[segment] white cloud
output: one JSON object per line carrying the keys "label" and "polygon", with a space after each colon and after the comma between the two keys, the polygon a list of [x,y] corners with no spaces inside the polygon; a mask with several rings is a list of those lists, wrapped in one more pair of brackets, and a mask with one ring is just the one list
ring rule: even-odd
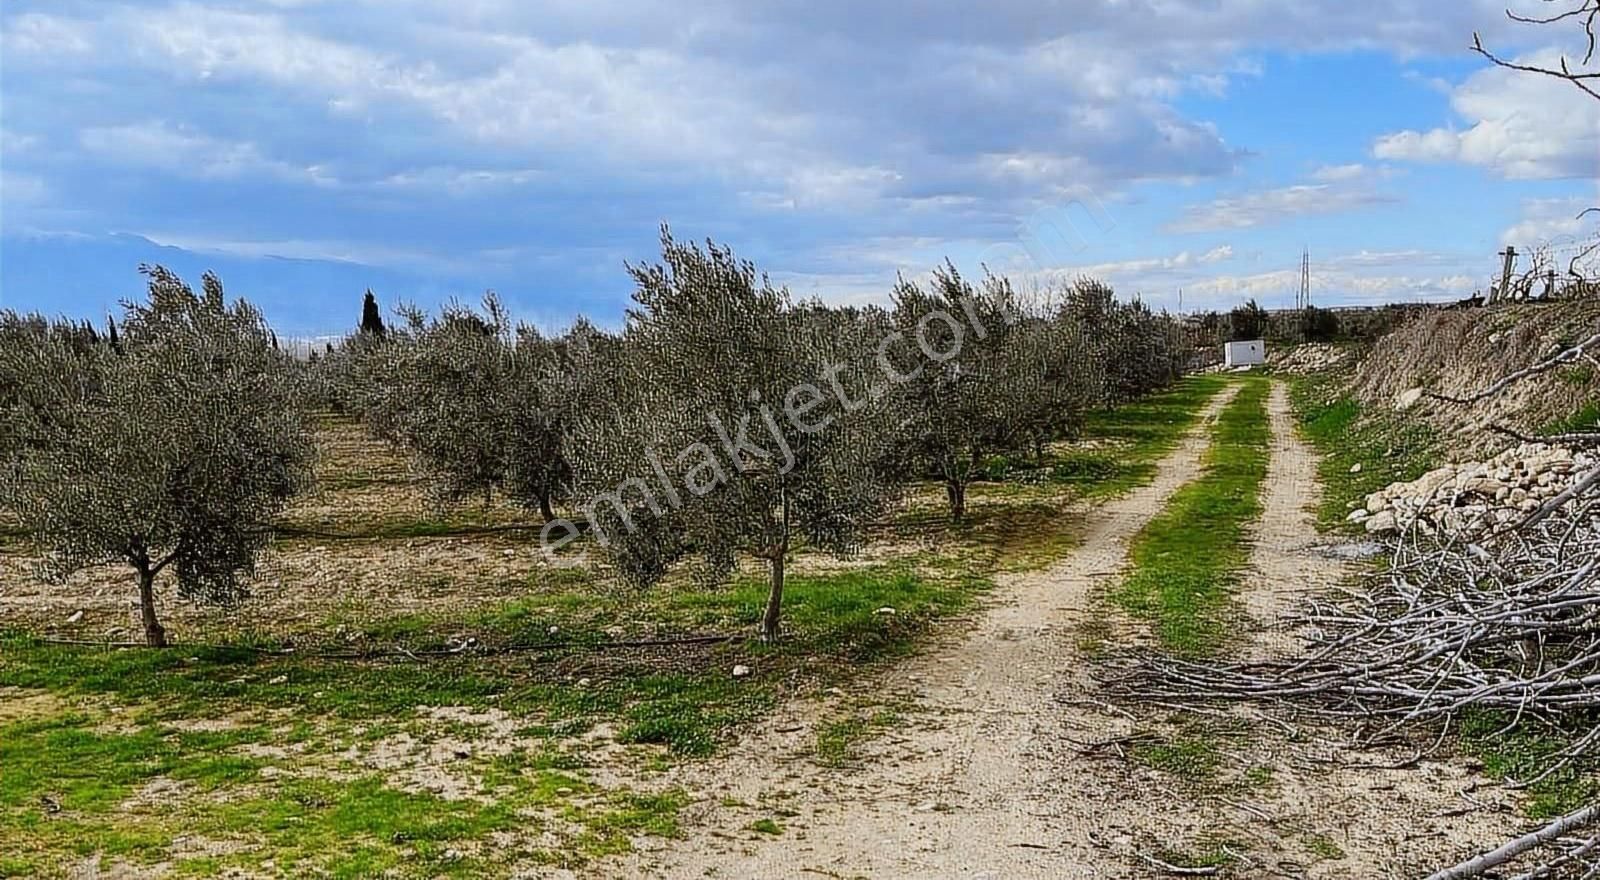
{"label": "white cloud", "polygon": [[39,137],[22,134],[0,126],[0,159],[7,157],[17,157],[30,151],[39,144]]}
{"label": "white cloud", "polygon": [[255,174],[266,174],[285,179],[330,186],[338,184],[324,169],[315,166],[301,167],[266,157],[254,144],[221,140],[160,122],[147,122],[128,125],[86,128],[79,133],[79,144],[86,151],[108,161],[160,170],[180,175],[204,178],[229,178]]}
{"label": "white cloud", "polygon": [[[1382,159],[1424,162],[1457,162],[1481,166],[1512,179],[1600,178],[1600,103],[1568,84],[1536,75],[1491,66],[1474,74],[1451,92],[1451,105],[1468,127],[1401,131],[1382,136],[1373,146],[1373,155]],[[1554,63],[1560,53],[1550,48],[1518,58],[1518,63],[1544,65]]]}
{"label": "white cloud", "polygon": [[1169,231],[1183,233],[1252,228],[1300,216],[1332,214],[1358,210],[1396,202],[1397,196],[1378,190],[1374,182],[1385,174],[1360,164],[1319,168],[1313,175],[1315,182],[1262,190],[1221,198],[1188,208],[1178,220],[1169,226]]}
{"label": "white cloud", "polygon": [[[1462,299],[1483,287],[1483,279],[1463,273],[1430,275],[1420,274],[1362,275],[1332,270],[1313,275],[1313,302],[1326,306],[1419,301],[1439,302]],[[1218,276],[1184,287],[1185,302],[1195,308],[1228,308],[1253,297],[1265,305],[1282,305],[1291,303],[1300,283],[1299,270],[1279,270],[1260,274]]]}
{"label": "white cloud", "polygon": [[409,170],[386,176],[373,185],[377,190],[442,192],[454,195],[468,195],[550,181],[554,176],[551,172],[540,169],[471,169],[452,166],[433,166],[424,168]]}
{"label": "white cloud", "polygon": [[45,201],[49,188],[43,179],[35,175],[11,171],[0,167],[0,206],[9,207],[34,204]]}
{"label": "white cloud", "polygon": [[1365,165],[1357,163],[1331,166],[1323,166],[1313,171],[1311,176],[1313,180],[1325,182],[1337,182],[1358,179],[1368,174],[1368,170]]}
{"label": "white cloud", "polygon": [[323,261],[355,264],[372,267],[395,266],[409,266],[436,269],[463,269],[466,263],[419,252],[413,249],[391,248],[367,242],[339,240],[288,239],[266,240],[232,239],[176,232],[142,231],[133,234],[162,246],[174,247],[199,253],[213,253],[241,257]]}
{"label": "white cloud", "polygon": [[[1253,298],[1270,307],[1292,305],[1302,283],[1298,258],[1284,257],[1277,267],[1255,272],[1229,272],[1211,255],[1233,250],[1226,244],[1198,257],[1187,251],[1168,256],[1077,266],[1033,274],[1042,282],[1058,283],[1085,276],[1109,281],[1123,297],[1137,294],[1152,306],[1178,310],[1180,289],[1182,311],[1225,310]],[[1411,301],[1451,301],[1464,298],[1485,285],[1489,273],[1476,271],[1485,265],[1473,255],[1414,250],[1379,252],[1362,250],[1312,260],[1312,301],[1325,306]]]}
{"label": "white cloud", "polygon": [[26,13],[7,18],[0,22],[0,53],[33,56],[46,60],[89,53],[93,47],[92,27],[82,21],[39,13]]}
{"label": "white cloud", "polygon": [[1528,199],[1523,201],[1521,217],[1518,222],[1506,229],[1501,237],[1501,244],[1514,246],[1526,252],[1545,244],[1564,248],[1576,242],[1592,239],[1600,228],[1600,214],[1587,210],[1600,205],[1600,197],[1572,197],[1568,198]]}

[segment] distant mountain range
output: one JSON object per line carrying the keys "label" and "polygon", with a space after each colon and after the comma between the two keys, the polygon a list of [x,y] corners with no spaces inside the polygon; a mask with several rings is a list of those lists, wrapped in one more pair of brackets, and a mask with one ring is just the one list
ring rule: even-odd
{"label": "distant mountain range", "polygon": [[203,271],[216,271],[229,295],[245,297],[263,311],[281,337],[318,337],[357,327],[363,294],[369,287],[378,293],[386,311],[398,302],[410,300],[429,307],[455,296],[475,301],[482,289],[449,279],[432,278],[346,261],[243,256],[165,246],[138,235],[116,234],[102,236],[19,234],[0,237],[0,308],[92,319],[119,311],[120,301],[143,296],[144,282],[137,270],[140,264],[163,264],[197,287]]}

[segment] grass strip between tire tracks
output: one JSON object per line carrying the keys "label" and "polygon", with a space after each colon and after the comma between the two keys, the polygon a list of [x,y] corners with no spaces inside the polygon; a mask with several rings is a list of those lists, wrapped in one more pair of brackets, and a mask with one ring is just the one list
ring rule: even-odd
{"label": "grass strip between tire tracks", "polygon": [[1264,377],[1247,377],[1235,398],[1225,406],[1210,430],[1211,444],[1204,458],[1205,473],[1176,491],[1163,510],[1138,533],[1130,548],[1131,572],[1113,593],[1113,599],[1132,614],[1151,623],[1164,647],[1184,655],[1214,655],[1227,640],[1227,614],[1233,589],[1249,558],[1248,528],[1262,514],[1261,493],[1270,454],[1270,431],[1265,403],[1272,384]]}

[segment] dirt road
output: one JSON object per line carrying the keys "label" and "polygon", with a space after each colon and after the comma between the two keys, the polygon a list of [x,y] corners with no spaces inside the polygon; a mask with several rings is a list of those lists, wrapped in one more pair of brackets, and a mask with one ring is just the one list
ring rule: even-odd
{"label": "dirt road", "polygon": [[[685,819],[687,839],[606,867],[605,876],[769,878],[1081,878],[1164,876],[1144,859],[1162,854],[1226,851],[1241,858],[1233,876],[1392,877],[1402,861],[1432,850],[1448,852],[1507,823],[1491,810],[1480,820],[1427,821],[1469,805],[1459,793],[1477,784],[1466,772],[1440,762],[1391,771],[1346,767],[1351,761],[1392,762],[1393,756],[1355,756],[1309,741],[1249,735],[1225,748],[1226,778],[1251,778],[1252,784],[1202,786],[1128,759],[1123,749],[1092,746],[1171,725],[1160,715],[1140,718],[1097,702],[1080,624],[1115,616],[1098,597],[1122,568],[1129,541],[1179,487],[1199,474],[1210,422],[1232,395],[1233,388],[1209,403],[1203,422],[1165,459],[1151,484],[1090,511],[1080,548],[1049,571],[1007,579],[972,630],[884,674],[870,686],[874,702],[900,706],[901,724],[870,742],[854,767],[824,769],[813,761],[817,730],[848,698],[794,704],[748,736],[725,757],[680,771],[675,779],[698,797]],[[1296,438],[1281,385],[1269,405],[1275,440],[1257,552],[1244,606],[1270,620],[1294,590],[1324,585],[1340,575],[1337,567],[1307,550],[1316,537],[1306,506],[1314,499],[1315,456]],[[766,833],[749,830],[766,818]]]}

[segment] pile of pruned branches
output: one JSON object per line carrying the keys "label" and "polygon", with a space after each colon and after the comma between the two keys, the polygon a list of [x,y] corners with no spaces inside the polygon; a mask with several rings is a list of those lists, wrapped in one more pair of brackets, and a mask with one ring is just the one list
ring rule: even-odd
{"label": "pile of pruned branches", "polygon": [[[1309,649],[1298,657],[1257,662],[1205,663],[1157,655],[1147,656],[1130,677],[1115,684],[1129,696],[1175,703],[1196,698],[1279,702],[1324,717],[1384,721],[1368,735],[1377,736],[1407,724],[1453,719],[1465,710],[1504,710],[1513,720],[1565,726],[1600,708],[1600,496],[1590,493],[1533,524],[1480,543],[1439,541],[1411,531],[1395,545],[1390,567],[1366,583],[1310,602],[1288,622],[1307,637]],[[1579,739],[1542,773],[1552,772],[1570,758],[1588,754],[1600,734],[1600,727]]]}

